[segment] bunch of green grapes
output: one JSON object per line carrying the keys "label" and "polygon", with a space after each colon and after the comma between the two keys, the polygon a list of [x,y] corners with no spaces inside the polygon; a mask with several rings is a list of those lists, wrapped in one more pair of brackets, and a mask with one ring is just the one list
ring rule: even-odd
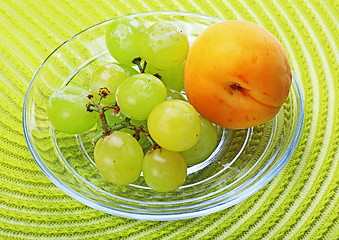
{"label": "bunch of green grapes", "polygon": [[146,184],[155,191],[166,192],[177,190],[185,181],[188,167],[204,161],[214,150],[217,144],[217,131],[213,124],[199,115],[192,105],[187,101],[182,93],[183,87],[183,70],[189,46],[186,34],[175,24],[171,22],[159,22],[147,27],[133,18],[122,17],[113,20],[106,32],[106,45],[110,53],[117,62],[102,65],[93,72],[89,90],[70,85],[60,88],[51,95],[48,102],[48,116],[55,129],[68,134],[79,134],[87,131],[97,126],[99,130],[94,140],[94,160],[101,175],[109,182],[119,185],[127,185],[137,180],[142,172]]}

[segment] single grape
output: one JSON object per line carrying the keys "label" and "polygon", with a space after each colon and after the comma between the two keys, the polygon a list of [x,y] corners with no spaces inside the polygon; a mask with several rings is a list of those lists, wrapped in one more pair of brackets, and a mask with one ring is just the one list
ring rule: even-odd
{"label": "single grape", "polygon": [[180,66],[185,60],[188,52],[189,46],[187,35],[176,25],[172,23],[164,21],[165,22],[158,22],[146,29],[141,39],[141,46],[142,56],[145,61],[157,69],[162,70],[168,70],[173,69]]}
{"label": "single grape", "polygon": [[184,159],[180,153],[176,152],[169,151],[163,148],[159,148],[154,150],[150,150],[145,156],[143,162],[143,173],[145,181],[149,187],[158,192],[166,192],[173,191],[179,188],[184,182],[186,178],[187,172],[187,168],[186,163]]}
{"label": "single grape", "polygon": [[127,77],[130,77],[139,73],[138,71],[131,66],[119,63],[114,63],[117,65],[123,68],[127,75]]}
{"label": "single grape", "polygon": [[160,104],[155,107],[149,116],[148,121],[148,129],[151,136],[160,146],[168,150],[173,151],[184,151],[190,148],[196,144],[199,138],[201,125],[199,116],[196,110],[188,103],[184,101],[180,100],[168,100]]}
{"label": "single grape", "polygon": [[181,153],[185,160],[188,166],[191,166],[200,163],[208,158],[211,153],[213,152],[217,145],[217,131],[215,127],[211,122],[206,119],[202,117],[200,117],[201,123],[201,128],[200,135],[198,141],[194,146],[187,150],[182,152]]}
{"label": "single grape", "polygon": [[122,113],[128,117],[132,119],[139,120],[144,120],[148,118],[148,116],[154,107],[160,103],[166,100],[167,96],[166,88],[162,82],[152,74],[141,74],[135,75],[125,80],[118,88],[116,94],[116,99]]}
{"label": "single grape", "polygon": [[103,104],[110,105],[114,103],[115,101],[115,96],[117,87],[125,80],[127,79],[127,75],[123,68],[115,64],[109,63],[111,64],[104,65],[95,70],[92,75],[91,84],[90,91],[91,89],[92,94],[95,98],[99,98],[99,89],[105,87],[110,91],[109,95],[102,99],[101,101]]}
{"label": "single grape", "polygon": [[184,89],[183,76],[184,64],[181,64],[180,66],[173,69],[162,71],[164,70],[159,70],[155,68],[149,64],[147,64],[146,71],[148,73],[155,75],[155,74],[159,75],[161,80],[165,85],[167,87],[180,92],[180,91]]}
{"label": "single grape", "polygon": [[131,62],[136,58],[141,57],[140,39],[145,28],[142,23],[137,20],[130,17],[123,16],[115,19],[112,22],[109,26],[106,32],[106,44],[109,51],[112,56],[119,62],[128,65],[135,65]]}
{"label": "single grape", "polygon": [[100,174],[108,181],[114,184],[121,185],[126,185],[132,183],[139,177],[142,170],[142,165],[144,154],[142,149],[140,145],[136,139],[129,134],[125,132],[119,131],[113,131],[110,135],[100,138],[96,144],[94,150],[94,160],[96,164]]}
{"label": "single grape", "polygon": [[69,86],[62,87],[54,92],[50,97],[47,104],[47,110],[49,119],[56,129],[63,133],[76,134],[82,133],[92,128],[95,124],[98,118],[98,114],[95,112],[88,112],[86,106],[89,101],[87,97],[90,93],[82,88],[77,87],[68,85]]}

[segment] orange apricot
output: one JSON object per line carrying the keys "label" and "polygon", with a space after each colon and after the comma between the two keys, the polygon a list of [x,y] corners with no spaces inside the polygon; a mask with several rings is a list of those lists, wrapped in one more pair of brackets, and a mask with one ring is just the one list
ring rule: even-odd
{"label": "orange apricot", "polygon": [[272,119],[278,112],[288,96],[292,78],[290,66],[286,52],[280,41],[272,34],[264,28],[254,23],[241,20],[227,20],[209,27],[199,35],[190,48],[186,61],[184,72],[184,86],[189,101],[203,117],[214,123],[230,129],[243,129],[259,125]]}

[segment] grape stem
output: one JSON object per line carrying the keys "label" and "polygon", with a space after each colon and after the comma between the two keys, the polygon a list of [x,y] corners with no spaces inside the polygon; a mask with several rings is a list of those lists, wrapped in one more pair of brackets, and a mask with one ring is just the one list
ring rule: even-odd
{"label": "grape stem", "polygon": [[139,69],[140,73],[145,73],[146,68],[147,64],[147,63],[145,60],[142,66],[141,61],[142,60],[139,56],[138,58],[135,58],[132,62],[132,63],[136,64]]}
{"label": "grape stem", "polygon": [[[161,148],[152,138],[148,132],[144,129],[147,125],[136,126],[130,123],[131,119],[127,118],[122,122],[118,124],[111,126],[107,123],[107,120],[105,115],[105,111],[109,109],[113,109],[115,114],[119,114],[120,108],[115,101],[115,103],[111,105],[103,106],[102,107],[101,102],[102,98],[104,98],[109,94],[109,90],[106,88],[99,88],[99,97],[100,95],[99,102],[95,103],[93,95],[87,95],[88,98],[91,102],[87,104],[87,111],[95,111],[99,113],[100,120],[103,131],[96,135],[92,140],[93,144],[94,144],[102,137],[110,135],[114,131],[120,130],[124,128],[128,128],[134,131],[135,138],[139,138],[141,132],[145,136],[152,146],[153,149]],[[132,60],[139,66],[141,73],[145,70],[147,63],[145,62],[142,68],[140,62],[141,58]]]}
{"label": "grape stem", "polygon": [[[99,91],[99,95],[100,97],[98,103],[95,102],[93,98],[94,98],[93,95],[88,95],[87,98],[92,102],[87,104],[87,111],[97,111],[99,114],[100,119],[104,135],[106,136],[110,134],[111,132],[104,113],[107,109],[109,107],[105,106],[102,106],[100,103],[102,99],[103,98],[104,98],[109,94],[109,90],[106,88],[100,88]],[[114,107],[116,106],[111,106]],[[117,111],[119,110],[114,110]]]}
{"label": "grape stem", "polygon": [[116,105],[111,105],[113,106],[106,106],[105,105],[104,110],[111,109],[115,110],[114,111],[114,114],[118,114],[120,110],[120,107]]}
{"label": "grape stem", "polygon": [[153,149],[161,148],[160,147],[152,138],[149,133],[145,130],[144,129],[145,125],[137,126],[131,125],[127,128],[129,128],[135,131],[135,135],[138,136],[139,136],[141,132],[147,139],[151,144]]}
{"label": "grape stem", "polygon": [[91,103],[89,103],[86,105],[87,111],[92,112],[94,111],[99,112],[98,108],[93,104]]}
{"label": "grape stem", "polygon": [[103,107],[99,105],[99,114],[101,123],[104,133],[105,136],[108,136],[111,132],[104,113],[105,111],[104,112],[104,107]]}
{"label": "grape stem", "polygon": [[124,121],[118,124],[112,125],[114,126],[108,126],[107,124],[108,128],[107,129],[109,133],[107,134],[105,129],[94,137],[93,137],[92,141],[94,145],[100,138],[108,135],[114,131],[116,131],[120,130],[124,128],[129,128],[127,127],[131,126],[130,121],[130,119],[126,118]]}

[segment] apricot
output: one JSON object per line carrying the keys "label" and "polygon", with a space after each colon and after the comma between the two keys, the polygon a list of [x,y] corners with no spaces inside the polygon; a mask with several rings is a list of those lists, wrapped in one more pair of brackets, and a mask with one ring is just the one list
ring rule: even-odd
{"label": "apricot", "polygon": [[279,111],[288,96],[292,79],[291,69],[285,49],[279,40],[272,34],[264,28],[254,23],[241,20],[227,20],[209,27],[199,35],[192,45],[188,53],[184,71],[184,86],[189,101],[202,116],[212,122],[230,129],[243,129],[259,125],[272,119]]}

